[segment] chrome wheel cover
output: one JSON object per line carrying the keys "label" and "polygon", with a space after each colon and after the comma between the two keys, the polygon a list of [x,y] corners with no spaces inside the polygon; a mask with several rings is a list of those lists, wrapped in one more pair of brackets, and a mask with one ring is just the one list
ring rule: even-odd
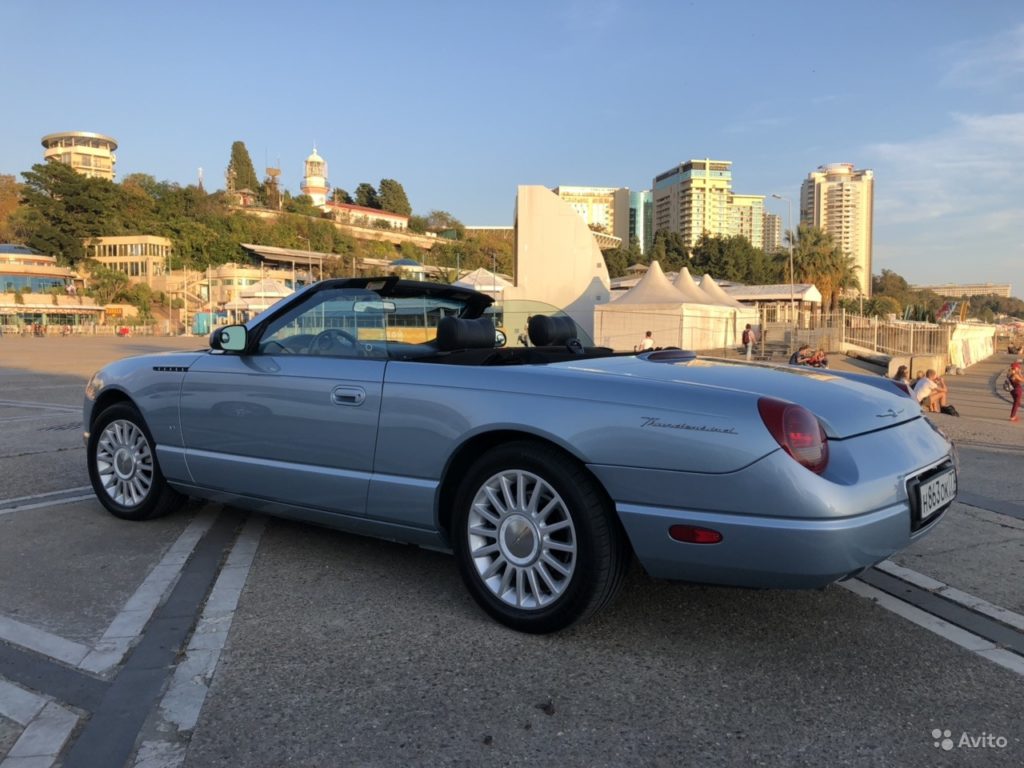
{"label": "chrome wheel cover", "polygon": [[578,548],[574,524],[565,503],[552,486],[539,476],[522,470],[504,470],[488,479],[478,490],[471,504],[465,534],[468,538],[470,557],[483,583],[492,594],[508,605],[522,610],[535,610],[545,607],[562,595],[569,585],[577,564]]}
{"label": "chrome wheel cover", "polygon": [[97,473],[102,487],[114,502],[124,507],[134,507],[145,501],[152,487],[155,474],[155,469],[152,452],[146,436],[136,424],[127,420],[114,420],[104,428],[97,441],[95,461]]}

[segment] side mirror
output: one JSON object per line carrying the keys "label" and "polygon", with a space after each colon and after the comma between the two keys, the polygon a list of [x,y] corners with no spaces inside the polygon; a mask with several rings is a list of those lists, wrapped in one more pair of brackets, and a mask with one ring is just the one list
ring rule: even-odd
{"label": "side mirror", "polygon": [[495,334],[495,347],[501,348],[505,346],[507,342],[507,338],[505,333],[501,330],[496,329]]}
{"label": "side mirror", "polygon": [[244,351],[247,345],[247,328],[243,325],[233,325],[217,329],[212,332],[210,338],[210,348],[215,351],[240,352]]}

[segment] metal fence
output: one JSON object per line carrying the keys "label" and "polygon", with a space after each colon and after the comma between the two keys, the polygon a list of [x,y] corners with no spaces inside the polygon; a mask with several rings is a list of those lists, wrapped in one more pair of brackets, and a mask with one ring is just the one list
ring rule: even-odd
{"label": "metal fence", "polygon": [[843,325],[844,333],[843,341],[881,354],[891,355],[947,355],[955,326],[951,324],[938,325],[929,323],[882,319],[875,317],[868,318],[856,315],[846,315]]}

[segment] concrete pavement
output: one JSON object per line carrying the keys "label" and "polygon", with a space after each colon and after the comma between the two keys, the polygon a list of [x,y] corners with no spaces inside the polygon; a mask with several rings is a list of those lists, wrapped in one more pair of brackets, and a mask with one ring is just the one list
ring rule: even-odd
{"label": "concrete pavement", "polygon": [[[942,634],[934,616],[923,626],[890,608],[885,596],[865,598],[839,586],[818,592],[749,591],[656,582],[634,568],[617,603],[594,620],[553,637],[527,637],[506,630],[484,617],[463,590],[450,556],[282,521],[244,528],[223,550],[223,566],[206,600],[188,604],[175,618],[196,627],[172,663],[142,668],[128,656],[104,668],[126,638],[129,651],[161,636],[160,606],[170,602],[175,583],[193,580],[197,549],[228,513],[216,504],[192,505],[161,521],[136,525],[109,517],[95,501],[76,499],[86,484],[77,410],[86,379],[105,360],[133,348],[199,348],[204,339],[110,339],[82,345],[68,339],[0,339],[0,737],[0,768],[66,761],[92,722],[117,723],[127,681],[160,670],[164,693],[132,740],[128,765],[165,768],[368,765],[692,765],[849,766],[1021,765],[1024,761],[1024,676],[984,655],[992,645],[959,634],[975,651]],[[1004,420],[1008,412],[991,379],[1008,359],[985,362],[948,382],[962,417],[930,416],[941,429],[960,436],[961,497],[932,536],[896,564],[1017,613],[1022,539],[1014,504],[1023,497],[1019,468],[1023,432]],[[944,748],[936,730],[954,739],[996,736],[1004,746]],[[26,755],[35,743],[53,751]]]}

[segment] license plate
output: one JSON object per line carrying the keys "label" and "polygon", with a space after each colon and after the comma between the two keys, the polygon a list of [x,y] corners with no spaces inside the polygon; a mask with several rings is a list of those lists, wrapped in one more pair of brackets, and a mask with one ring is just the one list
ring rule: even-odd
{"label": "license plate", "polygon": [[957,487],[956,470],[950,469],[918,485],[920,518],[921,524],[929,519],[937,512],[952,502],[956,495]]}

